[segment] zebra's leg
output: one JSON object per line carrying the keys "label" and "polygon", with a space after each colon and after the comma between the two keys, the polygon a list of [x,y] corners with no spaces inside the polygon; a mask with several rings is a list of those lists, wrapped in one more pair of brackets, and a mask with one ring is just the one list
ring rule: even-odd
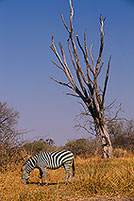
{"label": "zebra's leg", "polygon": [[26,184],[30,183],[28,182],[29,174],[29,173],[25,171],[23,171],[22,176],[22,182]]}
{"label": "zebra's leg", "polygon": [[39,168],[40,174],[39,173],[40,184],[42,184],[42,178],[43,172],[41,168]]}
{"label": "zebra's leg", "polygon": [[66,164],[65,162],[64,166],[66,173],[66,185],[69,181],[70,183],[71,177],[71,172],[69,166],[70,168],[70,164]]}
{"label": "zebra's leg", "polygon": [[47,180],[46,172],[46,168],[41,168],[41,170],[44,175],[45,181],[47,186],[48,183]]}

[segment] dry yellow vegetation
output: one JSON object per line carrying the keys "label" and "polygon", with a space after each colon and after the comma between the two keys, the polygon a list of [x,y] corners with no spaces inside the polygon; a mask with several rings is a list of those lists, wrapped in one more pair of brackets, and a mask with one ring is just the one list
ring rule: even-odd
{"label": "dry yellow vegetation", "polygon": [[98,158],[98,157],[86,159],[77,158],[75,161],[76,171],[76,177],[72,178],[72,182],[68,185],[64,185],[65,177],[65,172],[63,168],[56,170],[47,170],[47,174],[49,185],[47,186],[43,185],[39,185],[39,181],[38,177],[39,173],[36,169],[30,173],[29,184],[26,185],[21,182],[21,171],[20,171],[22,164],[19,164],[19,166],[15,167],[10,170],[0,174],[0,200],[5,201],[18,201],[31,201],[35,200],[52,201],[58,201],[63,200],[67,201],[74,200],[94,200],[98,197],[100,198],[97,200],[112,200],[103,198],[111,197],[121,200],[129,200],[129,198],[134,201],[134,155],[122,158],[117,158],[106,160]]}

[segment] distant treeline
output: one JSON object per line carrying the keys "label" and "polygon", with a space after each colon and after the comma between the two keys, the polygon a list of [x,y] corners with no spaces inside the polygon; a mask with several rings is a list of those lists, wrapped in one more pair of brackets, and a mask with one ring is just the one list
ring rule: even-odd
{"label": "distant treeline", "polygon": [[[20,163],[23,159],[25,161],[27,157],[46,151],[51,151],[59,149],[67,149],[73,152],[75,156],[88,157],[96,155],[102,155],[102,149],[99,137],[93,135],[92,139],[90,134],[88,139],[77,139],[69,141],[63,146],[59,147],[55,145],[54,139],[42,139],[36,140],[29,142],[22,142],[21,138],[22,134],[16,129],[18,118],[18,113],[12,109],[8,108],[7,103],[0,103],[0,115],[1,113],[0,120],[0,171],[4,170],[4,171],[10,168],[12,164],[16,164]],[[113,150],[113,155],[116,157],[120,157],[125,155],[128,153],[134,153],[134,120],[122,120],[118,121],[109,121],[108,125],[108,129],[110,137],[112,142]]]}
{"label": "distant treeline", "polygon": [[[55,146],[55,143],[53,139],[48,139],[46,140],[42,139],[36,140],[32,142],[25,143],[22,147],[26,150],[27,154],[34,155],[41,152],[46,151],[52,151],[56,149],[68,149],[72,151],[75,155],[84,156],[94,155],[97,154],[101,154],[101,144],[97,138],[93,137],[91,138],[85,139],[83,138],[69,141],[63,146],[59,147]],[[134,153],[134,120],[130,120],[126,121],[122,121],[116,122],[109,124],[108,128],[112,143],[113,149],[119,149],[126,150],[126,151]]]}

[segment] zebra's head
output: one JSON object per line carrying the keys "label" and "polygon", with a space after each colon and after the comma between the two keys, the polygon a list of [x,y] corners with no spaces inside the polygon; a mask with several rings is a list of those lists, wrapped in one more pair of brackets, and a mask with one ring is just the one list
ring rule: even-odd
{"label": "zebra's head", "polygon": [[35,168],[35,160],[33,158],[29,158],[26,162],[21,169],[22,175],[22,182],[24,183],[28,183],[28,180],[30,172]]}
{"label": "zebra's head", "polygon": [[21,169],[22,174],[21,179],[22,177],[22,182],[26,184],[28,183],[29,173],[27,170],[27,169],[26,165],[23,165],[23,167]]}

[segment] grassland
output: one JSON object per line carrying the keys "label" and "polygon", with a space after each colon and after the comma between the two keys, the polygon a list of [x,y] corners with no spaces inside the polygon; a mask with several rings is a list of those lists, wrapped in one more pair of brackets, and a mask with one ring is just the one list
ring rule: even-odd
{"label": "grassland", "polygon": [[59,201],[63,200],[67,201],[76,200],[97,200],[101,201],[102,200],[134,200],[134,156],[132,155],[125,158],[117,158],[106,160],[98,158],[98,157],[86,159],[77,158],[75,161],[76,171],[76,176],[73,178],[71,183],[67,185],[64,185],[65,177],[65,172],[63,168],[56,170],[48,170],[47,174],[49,185],[47,186],[43,185],[39,185],[38,170],[35,170],[31,172],[29,180],[29,184],[25,185],[26,184],[21,183],[21,174],[20,169],[22,165],[21,163],[16,167],[14,167],[10,170],[0,174],[0,200],[3,201],[18,201],[33,201],[37,200]]}

